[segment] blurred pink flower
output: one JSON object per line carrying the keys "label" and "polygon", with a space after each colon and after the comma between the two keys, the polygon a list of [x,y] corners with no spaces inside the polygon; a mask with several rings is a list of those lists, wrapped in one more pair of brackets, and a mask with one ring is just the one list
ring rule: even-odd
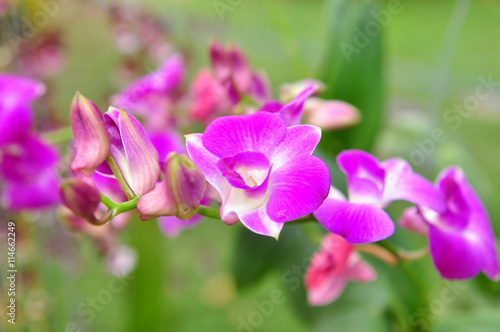
{"label": "blurred pink flower", "polygon": [[374,281],[377,275],[374,269],[367,263],[362,260],[359,254],[355,251],[355,247],[347,242],[340,236],[333,234],[327,234],[322,241],[321,249],[314,255],[305,275],[305,286],[307,291],[309,303],[314,306],[320,306],[328,304],[334,301],[341,295],[349,281],[368,282]]}

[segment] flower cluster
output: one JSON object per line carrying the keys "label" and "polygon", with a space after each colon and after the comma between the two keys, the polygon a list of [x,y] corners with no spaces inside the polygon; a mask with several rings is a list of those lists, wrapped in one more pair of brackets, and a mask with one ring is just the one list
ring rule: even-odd
{"label": "flower cluster", "polygon": [[[77,92],[70,107],[72,134],[70,176],[60,181],[56,171],[58,152],[34,132],[31,103],[44,93],[44,84],[27,78],[8,74],[0,74],[0,175],[4,181],[2,188],[2,203],[10,210],[47,207],[62,202],[61,217],[73,229],[105,240],[126,226],[134,209],[139,212],[141,220],[158,219],[162,231],[170,236],[196,224],[205,216],[219,219],[227,225],[240,223],[254,233],[278,239],[286,222],[317,221],[325,228],[321,248],[313,257],[305,277],[309,301],[313,305],[325,305],[340,296],[348,281],[370,282],[376,278],[376,271],[362,259],[361,252],[397,260],[397,254],[372,244],[388,238],[395,232],[395,224],[385,209],[395,200],[407,201],[414,206],[405,210],[399,221],[400,227],[428,236],[431,259],[442,277],[453,279],[471,278],[482,272],[495,281],[499,278],[498,252],[491,224],[485,208],[460,168],[453,166],[444,170],[433,183],[412,170],[408,162],[400,158],[381,161],[366,151],[346,150],[337,155],[337,165],[345,175],[347,186],[346,195],[333,186],[329,166],[314,154],[324,130],[340,129],[360,122],[360,115],[356,107],[342,101],[320,99],[325,84],[311,78],[279,87],[279,100],[272,100],[272,90],[266,75],[253,69],[243,52],[236,46],[225,47],[215,40],[209,47],[210,68],[201,69],[188,87],[184,87],[185,61],[180,53],[171,54],[154,72],[136,78],[110,98],[110,106],[104,114],[93,102]],[[132,52],[139,39],[127,32],[127,18],[120,12],[114,12],[116,40],[122,53]],[[135,255],[116,243],[108,256],[114,271],[130,271]],[[141,23],[157,47],[164,46],[157,34],[160,28],[145,18]]]}

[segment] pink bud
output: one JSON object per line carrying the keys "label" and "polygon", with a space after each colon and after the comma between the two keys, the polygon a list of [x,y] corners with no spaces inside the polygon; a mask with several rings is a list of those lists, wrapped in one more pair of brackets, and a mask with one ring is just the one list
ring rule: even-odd
{"label": "pink bud", "polygon": [[160,173],[158,153],[144,129],[138,120],[130,114],[111,106],[105,114],[106,124],[111,136],[110,154],[116,162],[126,182],[136,194],[141,195],[145,194],[153,189],[158,179]]}
{"label": "pink bud", "polygon": [[99,165],[104,162],[109,152],[110,136],[106,128],[102,114],[95,104],[77,92],[74,97],[71,106],[70,113],[71,123],[75,144],[75,156],[69,168],[76,174],[87,176],[91,176]]}
{"label": "pink bud", "polygon": [[308,268],[304,280],[308,295],[309,303],[314,306],[320,306],[328,304],[337,299],[342,293],[349,281],[368,282],[372,281],[376,279],[376,273],[370,265],[363,261],[358,253],[354,250],[354,246],[346,241],[340,236],[333,234],[329,234],[323,238],[321,249],[314,255]]}
{"label": "pink bud", "polygon": [[94,214],[101,199],[100,194],[97,189],[86,181],[77,178],[65,179],[60,183],[59,190],[60,196],[63,203],[66,207],[72,211],[74,215],[92,222],[97,221]]}
{"label": "pink bud", "polygon": [[140,198],[137,207],[141,215],[141,219],[145,220],[161,216],[175,216],[182,220],[186,220],[194,216],[197,211],[206,189],[207,184],[204,175],[186,154],[173,152],[167,156],[165,163],[165,175],[162,183],[149,193]]}
{"label": "pink bud", "polygon": [[341,129],[355,124],[360,121],[360,115],[358,109],[346,102],[338,100],[323,100],[319,98],[309,98],[304,105],[304,115],[305,123],[315,125],[326,130]]}

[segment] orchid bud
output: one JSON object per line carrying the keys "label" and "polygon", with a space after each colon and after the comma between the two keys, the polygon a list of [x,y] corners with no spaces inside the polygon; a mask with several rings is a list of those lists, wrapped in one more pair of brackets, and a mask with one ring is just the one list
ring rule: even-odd
{"label": "orchid bud", "polygon": [[63,203],[66,207],[72,211],[75,216],[85,219],[91,222],[97,221],[94,214],[101,200],[99,191],[93,186],[82,179],[73,178],[64,180],[60,183],[59,190],[60,196]]}
{"label": "orchid bud", "polygon": [[106,125],[111,137],[110,153],[117,165],[125,180],[132,190],[138,195],[144,195],[153,189],[159,177],[160,171],[158,153],[144,129],[138,120],[131,115],[111,106],[105,114]]}
{"label": "orchid bud", "polygon": [[286,103],[290,102],[302,92],[302,91],[311,86],[313,86],[313,95],[318,95],[326,90],[326,86],[321,81],[314,79],[306,79],[297,82],[284,84],[279,87],[279,95],[281,102]]}
{"label": "orchid bud", "polygon": [[161,216],[175,216],[182,220],[186,220],[194,216],[198,209],[205,192],[207,184],[204,176],[200,169],[196,166],[186,154],[172,152],[167,157],[165,161],[165,176],[163,182],[152,191],[140,198],[137,207],[141,215],[141,219],[145,220]]}
{"label": "orchid bud", "polygon": [[69,168],[76,174],[79,174],[87,176],[91,176],[99,165],[104,162],[108,155],[110,142],[110,136],[106,128],[102,114],[95,104],[77,92],[74,97],[71,106],[70,113],[71,123],[75,144],[75,156]]}
{"label": "orchid bud", "polygon": [[346,102],[338,100],[323,100],[319,98],[309,98],[304,105],[304,123],[315,125],[323,129],[328,130],[341,129],[355,124],[360,121],[360,115],[358,109],[352,105]]}

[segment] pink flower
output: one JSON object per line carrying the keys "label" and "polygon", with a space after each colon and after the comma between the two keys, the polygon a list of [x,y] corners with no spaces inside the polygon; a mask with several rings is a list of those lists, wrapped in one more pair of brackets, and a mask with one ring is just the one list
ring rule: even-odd
{"label": "pink flower", "polygon": [[305,276],[305,286],[307,290],[309,303],[314,306],[320,306],[328,304],[337,299],[342,293],[349,281],[370,282],[376,280],[376,273],[370,265],[362,260],[360,256],[355,250],[354,246],[345,241],[342,237],[334,234],[329,234],[323,238],[321,249],[313,257]]}

